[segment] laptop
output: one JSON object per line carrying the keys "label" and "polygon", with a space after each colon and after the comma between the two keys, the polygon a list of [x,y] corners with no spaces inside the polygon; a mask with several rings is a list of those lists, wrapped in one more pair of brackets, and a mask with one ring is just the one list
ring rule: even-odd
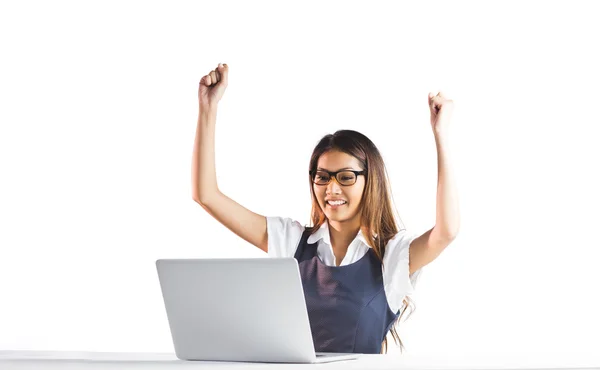
{"label": "laptop", "polygon": [[297,260],[293,258],[268,258],[211,259],[157,259],[156,266],[176,356],[182,360],[227,361],[285,363],[318,363],[356,359],[360,355],[355,353],[316,353],[314,346]]}

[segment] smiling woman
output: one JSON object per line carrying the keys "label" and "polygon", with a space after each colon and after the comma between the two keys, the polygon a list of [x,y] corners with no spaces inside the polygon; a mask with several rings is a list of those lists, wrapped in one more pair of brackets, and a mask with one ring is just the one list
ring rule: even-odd
{"label": "smiling woman", "polygon": [[[309,171],[311,178],[313,194],[327,219],[334,222],[337,219],[341,220],[354,219],[354,224],[359,226],[360,221],[358,213],[361,199],[365,184],[364,171],[359,161],[351,155],[342,151],[332,150],[321,155],[319,159],[320,164],[315,170],[313,165]],[[340,168],[334,172],[327,169],[329,168]]]}
{"label": "smiling woman", "polygon": [[[338,283],[341,289],[355,289],[369,298],[368,302],[358,301],[358,307],[346,306],[347,311],[356,310],[358,315],[365,306],[378,312],[377,318],[361,318],[355,324],[364,331],[364,335],[374,340],[380,339],[380,351],[387,350],[386,333],[391,330],[394,339],[402,345],[394,324],[398,323],[410,302],[407,293],[411,293],[414,282],[409,280],[408,265],[408,249],[411,240],[405,236],[405,230],[399,232],[394,215],[384,163],[381,154],[372,141],[362,134],[351,130],[340,130],[332,134],[324,136],[316,146],[309,162],[310,186],[313,201],[312,210],[312,227],[307,227],[302,231],[317,240],[320,235],[329,234],[329,241],[322,237],[318,242],[322,242],[321,254],[316,246],[316,256],[321,257],[333,252],[332,266],[353,266],[363,272],[358,276],[337,273],[333,281],[322,281],[313,285],[314,292],[319,292],[319,287]],[[314,305],[312,318],[321,324],[324,316],[334,315],[323,296],[318,294],[312,294],[321,297],[310,304]],[[311,269],[320,270],[321,276],[328,276],[326,267],[319,265],[315,268],[315,257],[308,253],[312,259],[299,260],[301,275],[312,276]],[[359,287],[374,276],[376,280],[367,287]],[[384,328],[384,332],[377,332],[374,327]],[[303,278],[303,284],[310,285],[309,281]],[[340,297],[346,295],[339,290]],[[335,309],[339,309],[341,305],[337,303]],[[324,347],[323,351],[333,350]],[[348,324],[339,322],[339,326]],[[355,282],[356,278],[363,281]]]}
{"label": "smiling woman", "polygon": [[[248,242],[268,253],[270,257],[294,257],[298,262],[313,339],[316,352],[361,353],[381,353],[387,351],[387,335],[390,330],[396,342],[403,347],[395,327],[409,306],[415,283],[423,266],[432,261],[449,242],[438,229],[433,229],[417,238],[398,228],[394,214],[384,161],[378,149],[370,139],[357,131],[341,130],[323,137],[314,149],[309,162],[307,177],[312,199],[311,226],[303,226],[300,222],[282,217],[267,217],[252,212],[223,194],[217,186],[214,155],[214,139],[217,105],[228,83],[228,66],[220,66],[201,79],[199,91],[200,107],[192,167],[193,199],[226,227]],[[435,102],[430,94],[430,104]]]}

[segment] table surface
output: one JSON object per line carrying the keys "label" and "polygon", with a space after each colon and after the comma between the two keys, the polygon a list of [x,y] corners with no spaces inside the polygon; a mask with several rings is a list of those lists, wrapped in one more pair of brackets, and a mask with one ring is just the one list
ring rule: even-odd
{"label": "table surface", "polygon": [[209,369],[213,368],[226,369],[250,368],[255,369],[321,368],[334,369],[411,369],[420,370],[497,369],[600,369],[600,348],[598,354],[566,355],[562,354],[512,355],[474,355],[469,357],[444,355],[429,356],[405,354],[385,355],[363,355],[357,360],[335,362],[320,364],[280,364],[236,362],[186,361],[178,360],[174,353],[106,352],[44,351],[10,350],[0,351],[0,369],[82,369],[86,368],[103,369],[172,369],[190,368]]}

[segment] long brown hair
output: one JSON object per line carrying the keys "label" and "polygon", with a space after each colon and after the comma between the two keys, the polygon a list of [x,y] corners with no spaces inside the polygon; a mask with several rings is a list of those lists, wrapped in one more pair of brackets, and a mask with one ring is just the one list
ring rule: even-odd
{"label": "long brown hair", "polygon": [[[372,141],[364,135],[356,131],[350,130],[339,130],[332,134],[325,135],[314,148],[309,165],[309,171],[315,171],[318,163],[320,156],[329,151],[337,151],[346,153],[353,156],[361,163],[362,169],[366,171],[365,177],[366,181],[361,202],[361,230],[366,240],[383,265],[383,255],[386,243],[399,232],[392,206],[393,202],[386,169],[381,154]],[[316,198],[313,187],[312,177],[309,173],[308,177],[312,200],[311,220],[313,224],[311,234],[315,233],[327,219]],[[404,347],[397,332],[396,327],[409,306],[412,308],[407,320],[415,309],[411,299],[407,296],[404,300],[404,305],[400,315],[391,328],[392,335],[401,352]],[[382,343],[382,353],[387,353],[387,332]]]}

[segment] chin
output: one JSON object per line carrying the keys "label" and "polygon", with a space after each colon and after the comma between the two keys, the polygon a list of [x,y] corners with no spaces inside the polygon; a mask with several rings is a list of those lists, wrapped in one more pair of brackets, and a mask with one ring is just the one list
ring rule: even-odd
{"label": "chin", "polygon": [[321,209],[325,216],[328,222],[329,221],[342,222],[349,221],[353,219],[353,217],[350,211],[349,213],[347,209],[346,212],[340,212],[330,211],[329,209],[325,209],[322,207]]}
{"label": "chin", "polygon": [[354,220],[357,216],[357,214],[354,214],[354,215],[349,212],[348,212],[341,214],[340,213],[336,214],[332,214],[328,212],[324,212],[325,216],[328,221],[343,222],[350,222]]}
{"label": "chin", "polygon": [[325,213],[325,215],[328,221],[342,222],[351,220],[350,219],[350,218],[344,215],[331,215],[327,213]]}

